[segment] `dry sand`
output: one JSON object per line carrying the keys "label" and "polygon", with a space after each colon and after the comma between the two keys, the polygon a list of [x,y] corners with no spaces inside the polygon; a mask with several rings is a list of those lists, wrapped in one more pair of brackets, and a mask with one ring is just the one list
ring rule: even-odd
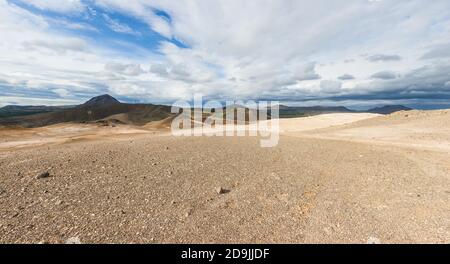
{"label": "dry sand", "polygon": [[[283,132],[278,146],[274,148],[260,148],[258,137],[174,137],[165,132],[156,132],[122,126],[114,128],[85,125],[61,125],[39,129],[23,130],[0,130],[0,243],[63,243],[70,238],[79,238],[82,243],[202,243],[206,242],[225,243],[363,243],[371,242],[392,243],[450,243],[450,172],[449,132],[450,111],[412,112],[383,116],[356,114],[327,115],[302,119],[280,120]],[[51,176],[40,180],[35,177],[46,170]],[[218,194],[216,189],[222,187],[230,192]]]}
{"label": "dry sand", "polygon": [[366,113],[336,113],[334,114],[326,114],[301,118],[284,119],[280,119],[279,125],[280,123],[281,132],[296,132],[309,131],[318,129],[329,128],[346,124],[354,123],[355,122],[380,116],[381,115],[376,114]]}
{"label": "dry sand", "polygon": [[103,139],[106,137],[111,139],[115,136],[130,134],[146,134],[154,132],[154,130],[144,129],[140,127],[117,125],[113,127],[91,124],[58,124],[45,127],[25,129],[18,129],[0,128],[0,151],[10,151],[16,149],[34,147],[39,146],[59,144],[76,141],[96,140]]}

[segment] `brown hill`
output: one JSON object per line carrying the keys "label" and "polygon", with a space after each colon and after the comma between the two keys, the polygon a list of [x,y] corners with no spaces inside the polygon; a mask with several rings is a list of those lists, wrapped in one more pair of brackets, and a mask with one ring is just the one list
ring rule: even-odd
{"label": "brown hill", "polygon": [[108,95],[104,95],[93,98],[84,104],[65,110],[18,117],[0,118],[0,125],[7,126],[34,127],[38,127],[61,123],[66,123],[70,122],[77,123],[82,123],[108,121],[114,122],[116,121],[112,116],[121,114],[123,120],[117,119],[118,123],[127,123],[137,125],[143,125],[149,122],[162,120],[171,116],[170,106],[146,104],[128,104],[120,102]]}

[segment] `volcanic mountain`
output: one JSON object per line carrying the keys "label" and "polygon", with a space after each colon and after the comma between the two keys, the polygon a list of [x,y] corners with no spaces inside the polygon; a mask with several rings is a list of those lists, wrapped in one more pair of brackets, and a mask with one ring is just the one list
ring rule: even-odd
{"label": "volcanic mountain", "polygon": [[83,104],[83,106],[88,107],[95,107],[109,105],[120,104],[120,102],[118,100],[111,96],[107,94],[103,94],[105,95],[98,96],[91,99]]}

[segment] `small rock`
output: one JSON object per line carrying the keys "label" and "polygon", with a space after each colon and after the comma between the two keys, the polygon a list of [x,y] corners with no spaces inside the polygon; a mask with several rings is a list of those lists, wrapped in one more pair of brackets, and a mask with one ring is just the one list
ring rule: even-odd
{"label": "small rock", "polygon": [[81,244],[81,242],[79,238],[80,237],[72,237],[68,239],[67,239],[65,243],[66,244]]}
{"label": "small rock", "polygon": [[221,187],[217,187],[216,190],[217,194],[220,194],[218,195],[229,193],[230,191]]}
{"label": "small rock", "polygon": [[61,200],[59,200],[55,202],[55,205],[60,205],[64,202]]}
{"label": "small rock", "polygon": [[192,215],[193,211],[192,207],[191,209],[190,209],[185,213],[185,217],[188,217]]}
{"label": "small rock", "polygon": [[35,178],[39,179],[42,179],[50,177],[50,173],[48,172],[44,172],[40,174]]}
{"label": "small rock", "polygon": [[381,244],[381,243],[380,239],[379,239],[375,237],[369,237],[368,241],[367,239],[367,244]]}
{"label": "small rock", "polygon": [[[271,175],[274,179],[278,181],[278,180],[282,180],[281,179],[279,175],[275,173],[271,173]],[[239,184],[235,184],[236,186]]]}
{"label": "small rock", "polygon": [[332,235],[332,231],[330,227],[326,227],[324,228],[323,229],[324,233],[328,236]]}

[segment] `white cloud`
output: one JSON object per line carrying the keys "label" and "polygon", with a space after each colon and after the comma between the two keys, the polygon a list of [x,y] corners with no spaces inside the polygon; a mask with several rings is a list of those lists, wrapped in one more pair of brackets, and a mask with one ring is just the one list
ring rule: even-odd
{"label": "white cloud", "polygon": [[56,100],[49,98],[43,98],[35,97],[30,95],[30,96],[25,97],[9,96],[1,96],[0,99],[0,106],[19,104],[22,105],[46,105],[50,106],[67,105],[75,105],[80,103],[80,101],[78,100],[64,99],[60,99]]}
{"label": "white cloud", "polygon": [[[0,0],[0,52],[8,56],[0,62],[1,78],[17,83],[29,83],[34,87],[42,87],[49,84],[62,85],[69,93],[83,89],[93,92],[100,87],[122,95],[151,100],[168,100],[191,97],[197,91],[216,98],[241,97],[285,98],[299,99],[349,93],[357,95],[387,90],[394,81],[397,87],[401,87],[400,81],[419,87],[430,84],[432,79],[443,88],[449,80],[439,75],[450,62],[445,48],[450,42],[450,30],[448,14],[450,1],[437,0],[431,5],[425,0],[397,1],[326,0],[312,1],[255,1],[223,0],[211,1],[119,0],[69,1],[33,1],[32,6],[57,12],[77,12],[76,3],[94,3],[108,14],[120,13],[142,21],[166,39],[161,42],[153,57],[147,56],[131,56],[137,49],[132,44],[120,39],[131,55],[118,54],[80,36],[59,34],[49,29],[49,19],[33,14]],[[139,35],[136,29],[111,15],[100,16],[112,30],[130,35]],[[188,48],[182,48],[169,42],[173,38],[185,44]],[[156,14],[154,10],[164,10],[171,19]],[[90,13],[94,13],[92,7],[80,7]],[[432,67],[440,62],[442,67]],[[61,7],[52,6],[59,2]],[[429,71],[423,68],[430,65]],[[337,79],[345,82],[331,81]]]}
{"label": "white cloud", "polygon": [[[318,95],[323,91],[337,90],[337,85],[333,86],[327,81],[322,83],[316,79],[333,79],[339,76],[352,81],[352,86],[362,90],[370,90],[371,78],[393,79],[396,74],[382,74],[388,72],[406,73],[423,65],[417,58],[424,46],[438,35],[443,36],[442,32],[433,31],[429,28],[445,25],[447,13],[450,3],[443,1],[437,1],[435,6],[431,6],[425,1],[419,0],[397,3],[386,1],[378,1],[374,3],[353,0],[323,1],[288,1],[267,2],[253,1],[220,1],[216,2],[176,1],[133,1],[128,6],[118,0],[102,0],[97,2],[124,13],[132,13],[139,17],[147,17],[147,21],[154,29],[156,24],[143,13],[154,8],[166,11],[172,18],[170,24],[165,21],[163,35],[172,36],[188,44],[189,49],[181,49],[173,45],[163,44],[160,50],[167,58],[166,66],[155,66],[151,71],[168,81],[178,81],[185,91],[210,93],[212,90],[221,95],[238,96],[271,96],[275,97],[288,91],[292,94],[305,94],[305,91],[312,91]],[[199,68],[213,77],[205,83],[195,78]],[[355,59],[356,55],[364,53],[373,55],[365,55],[365,59]],[[385,64],[375,64],[370,62],[389,62],[387,70]],[[357,80],[352,76],[368,76]],[[335,61],[350,62],[335,65]]]}
{"label": "white cloud", "polygon": [[134,30],[129,26],[120,22],[119,21],[112,18],[107,14],[103,14],[103,17],[106,22],[106,23],[110,29],[116,32],[121,33],[129,34],[134,35],[141,35],[140,33]]}
{"label": "white cloud", "polygon": [[298,81],[312,80],[316,80],[321,78],[320,75],[317,74],[315,70],[315,63],[309,63],[305,65],[299,65],[295,71],[295,76]]}
{"label": "white cloud", "polygon": [[67,89],[60,88],[52,90],[53,92],[57,94],[61,97],[65,98],[66,97],[70,97],[71,94]]}
{"label": "white cloud", "polygon": [[321,91],[331,94],[336,93],[337,93],[341,91],[342,83],[337,81],[329,80],[324,80],[320,82]]}
{"label": "white cloud", "polygon": [[435,46],[425,53],[421,58],[421,59],[426,60],[433,59],[437,59],[450,58],[450,43],[446,43],[448,44],[443,44]]}
{"label": "white cloud", "polygon": [[141,68],[141,65],[137,64],[132,64],[114,63],[107,63],[105,66],[105,70],[115,73],[117,73],[130,76],[137,76],[144,73],[146,72]]}
{"label": "white cloud", "polygon": [[57,0],[25,0],[27,1],[22,1],[27,4],[43,10],[47,10],[60,13],[73,13],[73,12],[77,13],[81,12],[85,9],[85,5],[80,1],[82,0],[63,0],[65,1]]}
{"label": "white cloud", "polygon": [[52,51],[59,52],[57,53],[62,53],[70,51],[78,52],[87,51],[88,47],[87,43],[83,39],[77,38],[67,37],[65,38],[41,39],[25,40],[22,44],[24,48],[28,50],[41,49],[46,49]]}

